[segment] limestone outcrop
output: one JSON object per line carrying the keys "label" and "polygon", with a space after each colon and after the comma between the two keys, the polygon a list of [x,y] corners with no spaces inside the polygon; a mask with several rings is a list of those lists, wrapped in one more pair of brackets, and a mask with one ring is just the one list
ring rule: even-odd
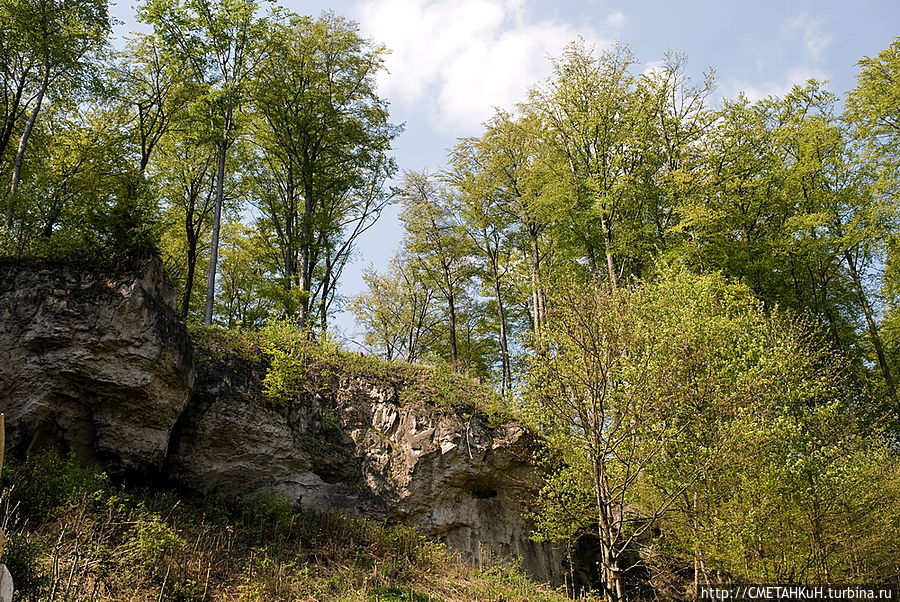
{"label": "limestone outcrop", "polygon": [[8,443],[13,452],[50,447],[75,452],[83,461],[98,463],[112,475],[164,478],[201,493],[241,497],[274,490],[307,509],[402,523],[449,544],[471,562],[481,562],[486,556],[519,557],[533,577],[560,582],[563,568],[561,555],[528,539],[531,526],[522,515],[537,486],[529,435],[515,424],[498,425],[473,409],[454,409],[414,397],[401,379],[358,371],[328,370],[305,377],[312,385],[281,404],[263,396],[264,357],[192,348],[186,328],[176,315],[174,295],[157,260],[148,260],[125,269],[107,273],[71,264],[0,262],[0,411],[7,415]]}
{"label": "limestone outcrop", "polygon": [[331,512],[406,524],[448,544],[470,562],[479,563],[488,557],[519,558],[532,576],[549,581],[562,580],[562,555],[528,538],[531,526],[522,516],[537,487],[530,438],[521,427],[511,424],[489,427],[483,416],[422,403],[400,403],[402,382],[387,385],[374,376],[337,374],[323,377],[314,391],[306,392],[279,407],[262,395],[259,365],[230,353],[212,360],[199,370],[196,394],[176,429],[166,472],[178,482],[198,491],[240,496],[275,490],[310,511]]}
{"label": "limestone outcrop", "polygon": [[161,469],[166,457],[171,429],[186,407],[193,386],[194,370],[187,330],[176,314],[174,290],[166,283],[160,261],[152,258],[118,270],[100,271],[71,263],[29,262],[0,262],[0,410],[6,414],[9,448],[20,451],[53,446],[64,452],[73,451],[85,462],[98,462],[113,474],[154,472]]}

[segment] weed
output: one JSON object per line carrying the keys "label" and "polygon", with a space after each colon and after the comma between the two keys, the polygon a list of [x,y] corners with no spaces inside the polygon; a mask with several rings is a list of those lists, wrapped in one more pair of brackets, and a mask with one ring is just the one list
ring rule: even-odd
{"label": "weed", "polygon": [[[460,563],[444,546],[427,539],[409,527],[341,516],[298,512],[290,500],[277,493],[256,495],[238,506],[212,500],[183,498],[172,492],[129,491],[114,486],[101,472],[80,467],[73,458],[41,456],[10,467],[0,506],[10,537],[4,560],[15,576],[18,601],[183,602],[238,600],[249,602],[328,600],[350,602],[468,602],[472,600],[560,602],[566,598],[531,583],[511,568],[477,572]],[[31,495],[41,503],[30,506]]]}
{"label": "weed", "polygon": [[335,388],[341,379],[359,379],[377,383],[393,393],[395,401],[401,405],[428,404],[471,416],[478,415],[490,428],[514,418],[511,406],[488,387],[462,374],[454,373],[448,365],[429,366],[398,361],[389,362],[341,350],[333,342],[312,340],[289,321],[276,321],[259,331],[195,327],[192,331],[199,371],[230,357],[234,357],[253,365],[259,370],[266,402],[277,408],[283,408],[300,397],[326,394],[330,388]]}

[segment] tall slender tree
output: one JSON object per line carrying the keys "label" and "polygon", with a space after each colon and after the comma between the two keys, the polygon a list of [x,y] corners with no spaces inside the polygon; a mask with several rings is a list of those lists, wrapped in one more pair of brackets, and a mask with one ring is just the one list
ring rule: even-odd
{"label": "tall slender tree", "polygon": [[396,169],[388,153],[399,128],[390,124],[386,102],[376,94],[374,78],[383,67],[383,49],[369,44],[359,34],[355,24],[328,12],[318,19],[290,16],[279,22],[272,32],[269,53],[258,71],[252,89],[254,116],[252,123],[253,144],[259,157],[256,180],[260,190],[258,206],[265,225],[277,234],[279,268],[286,293],[297,290],[296,318],[301,328],[319,327],[324,333],[341,272],[354,251],[357,239],[374,223],[390,198],[383,185]]}
{"label": "tall slender tree", "polygon": [[636,82],[629,70],[635,59],[626,48],[618,46],[597,56],[580,41],[568,46],[559,59],[554,60],[554,73],[546,83],[532,91],[529,106],[542,117],[548,153],[546,157],[559,182],[565,183],[557,200],[560,224],[565,224],[572,238],[579,244],[591,275],[597,279],[604,275],[609,287],[617,288],[624,265],[617,259],[618,229],[626,227],[627,197],[625,190],[628,176],[638,168],[641,158],[636,145],[631,143],[634,94]]}
{"label": "tall slender tree", "polygon": [[0,167],[4,159],[5,151],[17,130],[19,139],[10,167],[10,173],[5,205],[5,225],[11,229],[15,218],[17,197],[27,150],[39,116],[49,94],[66,89],[70,94],[84,86],[86,72],[93,64],[94,54],[105,46],[111,26],[105,0],[4,0],[0,5],[0,22],[3,27],[0,45],[0,65],[4,87],[3,125],[0,131]]}
{"label": "tall slender tree", "polygon": [[404,207],[401,217],[408,233],[404,243],[415,268],[429,284],[438,290],[445,304],[448,328],[449,360],[454,371],[460,370],[460,327],[462,306],[468,292],[468,286],[473,274],[473,266],[469,256],[471,244],[450,210],[447,195],[451,193],[446,187],[442,187],[435,177],[421,172],[407,172],[398,194]]}
{"label": "tall slender tree", "polygon": [[228,153],[237,136],[237,116],[244,99],[246,85],[263,53],[259,42],[266,39],[267,20],[259,15],[259,6],[255,0],[148,0],[139,10],[139,18],[154,28],[154,32],[167,46],[174,60],[184,65],[200,92],[207,109],[207,127],[216,144],[216,169],[214,203],[204,324],[212,324],[216,284],[218,249],[223,209],[226,164]]}

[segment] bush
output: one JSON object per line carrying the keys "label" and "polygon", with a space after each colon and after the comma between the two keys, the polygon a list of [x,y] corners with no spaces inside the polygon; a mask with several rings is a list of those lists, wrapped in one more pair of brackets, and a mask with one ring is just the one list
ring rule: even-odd
{"label": "bush", "polygon": [[98,493],[109,487],[107,475],[95,468],[85,467],[78,463],[73,454],[64,459],[54,450],[31,458],[24,463],[8,462],[4,468],[3,482],[9,485],[14,498],[22,501],[20,511],[29,519],[38,523],[48,521],[59,516],[67,510],[79,505],[88,499],[94,499]]}
{"label": "bush", "polygon": [[25,533],[17,533],[10,535],[2,561],[13,576],[16,592],[15,600],[25,602],[42,600],[49,588],[50,579],[42,565],[42,560],[46,555],[50,547],[47,543]]}
{"label": "bush", "polygon": [[[520,577],[480,576],[453,559],[442,545],[429,541],[411,528],[368,520],[300,512],[282,494],[258,494],[242,505],[230,505],[208,499],[182,498],[172,492],[130,491],[113,487],[101,472],[79,466],[74,459],[48,454],[13,467],[7,476],[17,487],[6,489],[7,524],[20,525],[12,535],[5,559],[17,582],[17,601],[46,600],[51,591],[55,600],[89,599],[101,602],[150,600],[176,602],[223,600],[274,601],[319,599],[352,602],[415,600],[419,602],[478,598],[487,592],[491,599],[561,602],[563,598]],[[35,509],[29,508],[31,497],[40,502]]]}

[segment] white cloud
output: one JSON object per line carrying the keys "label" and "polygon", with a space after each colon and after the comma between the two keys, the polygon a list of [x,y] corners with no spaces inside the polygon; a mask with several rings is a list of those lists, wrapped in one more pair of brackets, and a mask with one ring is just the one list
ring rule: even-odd
{"label": "white cloud", "polygon": [[663,73],[666,69],[666,62],[662,60],[655,61],[651,61],[644,64],[644,68],[642,71],[642,75],[649,76],[660,73]]}
{"label": "white cloud", "polygon": [[799,67],[789,71],[779,80],[773,80],[753,83],[743,80],[732,79],[721,82],[718,87],[723,97],[731,99],[736,99],[739,93],[743,92],[748,99],[752,101],[760,100],[770,96],[776,96],[781,97],[787,94],[793,86],[805,84],[809,79],[823,80],[827,79],[826,74],[818,69],[806,67]]}
{"label": "white cloud", "polygon": [[385,62],[389,73],[382,73],[379,79],[379,91],[395,103],[424,108],[440,129],[459,134],[461,130],[472,132],[493,113],[493,107],[510,108],[526,99],[527,90],[549,74],[550,64],[546,57],[559,55],[565,45],[580,34],[601,47],[609,43],[598,39],[591,32],[577,31],[569,25],[549,20],[533,19],[525,0],[365,0],[360,10],[360,24],[365,34],[392,50]]}
{"label": "white cloud", "polygon": [[820,19],[802,15],[786,20],[780,31],[780,35],[776,43],[779,49],[778,57],[790,56],[796,59],[793,68],[785,70],[779,77],[773,64],[767,64],[772,58],[761,58],[757,61],[756,71],[770,73],[768,79],[761,81],[752,81],[745,79],[727,79],[721,82],[718,87],[722,95],[727,98],[736,98],[741,91],[753,102],[770,96],[784,97],[795,85],[801,85],[812,79],[821,81],[828,80],[829,76],[822,68],[825,52],[833,42],[831,37],[822,32]]}
{"label": "white cloud", "polygon": [[823,59],[824,51],[830,46],[833,41],[831,37],[823,33],[820,28],[821,24],[819,20],[811,18],[808,16],[800,16],[789,20],[784,27],[783,32],[788,36],[798,36],[808,57],[816,61],[820,61]]}
{"label": "white cloud", "polygon": [[627,21],[627,16],[620,11],[615,11],[608,14],[605,19],[606,24],[611,28],[618,29],[623,27]]}

